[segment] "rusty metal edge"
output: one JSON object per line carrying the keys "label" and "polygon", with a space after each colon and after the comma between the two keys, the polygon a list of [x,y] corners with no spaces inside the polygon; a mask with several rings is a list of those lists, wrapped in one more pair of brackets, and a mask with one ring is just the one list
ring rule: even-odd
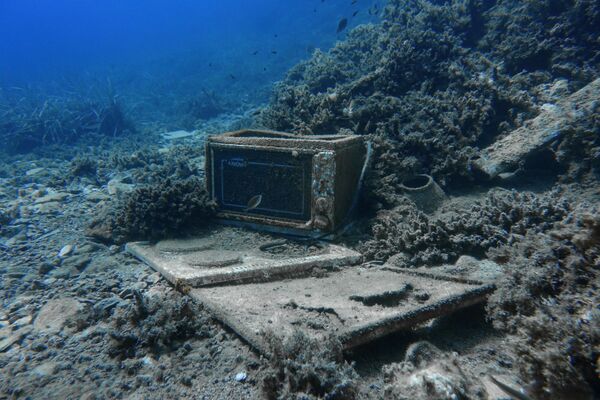
{"label": "rusty metal edge", "polygon": [[458,277],[436,272],[435,273],[423,271],[416,270],[407,268],[393,267],[385,266],[385,265],[381,268],[384,270],[400,273],[416,276],[424,277],[438,280],[447,281],[472,285],[482,285],[486,283],[482,281],[465,278]]}
{"label": "rusty metal edge", "polygon": [[[231,144],[235,144],[247,146],[269,146],[269,148],[278,147],[289,147],[292,141],[296,150],[302,148],[318,150],[336,150],[353,144],[363,139],[358,135],[316,135],[312,136],[291,134],[286,132],[268,130],[250,129],[243,129],[237,131],[227,132],[222,134],[210,136],[207,140],[212,145],[218,143]],[[251,138],[240,136],[246,133],[251,133],[271,135],[276,137]]]}

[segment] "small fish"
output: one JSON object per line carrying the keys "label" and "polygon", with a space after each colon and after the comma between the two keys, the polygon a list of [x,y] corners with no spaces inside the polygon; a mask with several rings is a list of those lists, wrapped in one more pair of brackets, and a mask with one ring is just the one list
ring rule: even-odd
{"label": "small fish", "polygon": [[274,37],[277,38],[278,38],[278,34],[274,34]]}
{"label": "small fish", "polygon": [[351,4],[353,5],[357,3],[358,0],[352,0]]}
{"label": "small fish", "polygon": [[348,22],[347,18],[343,18],[339,21],[336,33],[339,33],[343,31],[347,26]]}
{"label": "small fish", "polygon": [[277,51],[274,50],[270,52],[273,54],[277,54]]}
{"label": "small fish", "polygon": [[515,398],[519,400],[532,400],[531,397],[530,397],[519,390],[513,388],[497,380],[494,376],[490,375],[490,380],[506,393]]}
{"label": "small fish", "polygon": [[259,50],[257,50],[253,52],[252,55],[257,55],[259,52]]}
{"label": "small fish", "polygon": [[355,11],[352,15],[352,17],[354,17],[358,14],[359,10]]}
{"label": "small fish", "polygon": [[261,204],[262,200],[262,194],[259,194],[252,197],[251,197],[247,204],[247,208],[243,211],[246,212],[255,209]]}
{"label": "small fish", "polygon": [[211,63],[213,62],[209,62],[208,65],[210,67],[212,67],[213,64]]}
{"label": "small fish", "polygon": [[229,76],[232,80],[236,80],[237,79],[235,75],[231,74],[229,74]]}

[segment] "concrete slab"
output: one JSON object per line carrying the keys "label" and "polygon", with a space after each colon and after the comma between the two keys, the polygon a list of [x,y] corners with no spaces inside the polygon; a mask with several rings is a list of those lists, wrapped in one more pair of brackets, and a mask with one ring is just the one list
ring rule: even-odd
{"label": "concrete slab", "polygon": [[267,282],[193,289],[188,293],[207,308],[213,315],[231,328],[261,352],[268,355],[269,351],[266,337],[273,336],[281,338],[290,337],[297,329],[315,340],[333,333],[341,342],[346,350],[396,331],[413,327],[425,321],[483,301],[494,287],[490,284],[420,273],[398,268],[371,268],[353,267],[327,273],[323,275]]}
{"label": "concrete slab", "polygon": [[272,279],[297,275],[315,267],[326,268],[352,265],[361,261],[362,257],[360,253],[340,246],[329,244],[304,249],[300,246],[289,246],[280,254],[260,250],[261,246],[273,241],[273,237],[235,228],[220,228],[198,237],[180,240],[168,240],[153,244],[142,242],[127,243],[126,250],[159,272],[174,285],[194,287],[235,282],[243,282]]}
{"label": "concrete slab", "polygon": [[514,171],[525,158],[541,149],[570,131],[573,126],[589,124],[589,122],[600,109],[600,77],[556,104],[546,104],[542,106],[542,110],[538,116],[528,121],[521,127],[481,151],[478,159],[474,162],[474,166],[490,178]]}

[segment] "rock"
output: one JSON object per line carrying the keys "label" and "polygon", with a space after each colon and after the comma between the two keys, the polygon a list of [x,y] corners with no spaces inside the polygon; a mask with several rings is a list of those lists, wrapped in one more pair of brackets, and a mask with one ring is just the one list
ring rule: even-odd
{"label": "rock", "polygon": [[87,254],[95,252],[101,249],[103,247],[99,245],[94,243],[87,243],[83,245],[78,247],[76,253],[79,254]]}
{"label": "rock", "polygon": [[461,364],[454,354],[447,354],[443,352],[429,342],[421,341],[411,345],[407,350],[404,362],[387,365],[383,368],[385,387],[385,398],[401,398],[422,399],[431,398],[449,400],[464,398],[478,398],[475,393],[482,393],[484,389],[478,382],[477,378],[461,369]]}
{"label": "rock", "polygon": [[51,376],[55,374],[57,370],[57,364],[53,362],[47,362],[38,366],[32,370],[32,373],[36,376],[40,378]]}
{"label": "rock", "polygon": [[80,255],[75,255],[67,258],[62,262],[62,267],[67,268],[75,268],[79,271],[84,270],[91,261],[91,257],[86,255],[82,254]]}
{"label": "rock", "polygon": [[116,196],[134,191],[134,185],[130,184],[123,183],[123,182],[115,178],[110,180],[107,185],[107,189],[108,193],[112,196]]}
{"label": "rock", "polygon": [[459,257],[455,264],[459,274],[464,278],[465,278],[483,281],[493,281],[504,273],[502,267],[493,261],[485,259],[482,261],[470,256],[464,255]]}
{"label": "rock", "polygon": [[110,198],[105,194],[98,190],[90,192],[86,197],[86,200],[90,202],[96,203],[107,200]]}
{"label": "rock", "polygon": [[146,277],[146,281],[150,284],[153,285],[157,283],[161,280],[161,277],[159,273],[157,272],[152,274],[151,274]]}
{"label": "rock", "polygon": [[4,340],[0,341],[0,353],[7,351],[14,344],[20,341],[32,331],[32,326],[27,326],[15,332]]}
{"label": "rock", "polygon": [[57,333],[63,330],[68,320],[77,314],[82,308],[82,304],[72,298],[62,298],[51,300],[45,304],[39,312],[33,324],[34,329],[39,332],[53,333]]}
{"label": "rock", "polygon": [[31,315],[27,315],[27,316],[20,318],[13,322],[12,325],[13,328],[18,328],[29,325],[31,324],[32,320],[33,319]]}
{"label": "rock", "polygon": [[243,371],[236,374],[235,379],[238,382],[245,382],[247,378],[247,373]]}
{"label": "rock", "polygon": [[58,256],[61,258],[63,258],[70,254],[73,250],[73,245],[69,244],[67,245],[66,245],[59,251]]}
{"label": "rock", "polygon": [[56,202],[52,201],[52,202],[43,203],[41,204],[37,204],[32,207],[32,210],[40,214],[54,214],[59,212],[61,208],[60,202]]}
{"label": "rock", "polygon": [[6,241],[5,244],[7,247],[11,247],[23,242],[27,240],[27,235],[25,230],[22,230],[22,231],[18,233]]}
{"label": "rock", "polygon": [[58,192],[56,193],[50,193],[44,196],[37,198],[35,201],[36,204],[41,204],[53,202],[61,202],[70,196],[66,193],[62,192]]}
{"label": "rock", "polygon": [[49,275],[56,280],[57,279],[68,279],[75,276],[79,275],[80,272],[77,268],[73,267],[63,267],[52,270]]}
{"label": "rock", "polygon": [[38,168],[34,168],[27,171],[25,172],[26,176],[34,176],[39,174],[45,170],[45,168],[39,167]]}
{"label": "rock", "polygon": [[31,194],[32,199],[33,198],[40,198],[46,195],[47,194],[47,190],[44,188],[36,190]]}
{"label": "rock", "polygon": [[569,95],[570,93],[569,82],[564,79],[560,79],[553,83],[549,90],[549,95],[554,98],[563,98]]}

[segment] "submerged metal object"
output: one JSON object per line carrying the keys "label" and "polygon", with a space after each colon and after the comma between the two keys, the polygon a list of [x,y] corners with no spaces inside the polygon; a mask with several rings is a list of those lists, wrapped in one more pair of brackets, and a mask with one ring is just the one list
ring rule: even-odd
{"label": "submerged metal object", "polygon": [[345,349],[350,349],[399,330],[410,329],[426,321],[484,301],[494,288],[494,284],[447,275],[383,266],[354,266],[362,261],[362,254],[347,248],[327,243],[320,246],[288,245],[281,252],[264,245],[272,242],[272,236],[259,232],[225,226],[212,226],[199,236],[185,239],[170,239],[154,244],[143,242],[127,243],[126,250],[148,264],[176,287],[202,304],[215,317],[227,325],[263,354],[269,355],[269,336],[283,340],[293,337],[298,330],[310,339],[320,340],[331,335],[337,338]]}
{"label": "submerged metal object", "polygon": [[426,321],[484,301],[494,288],[491,284],[394,268],[369,268],[353,267],[331,272],[324,275],[303,277],[297,279],[247,283],[233,286],[215,286],[190,289],[189,295],[201,303],[216,317],[265,355],[271,354],[267,337],[274,336],[281,339],[292,337],[298,330],[311,339],[322,340],[330,334],[338,339],[345,350],[356,347],[399,330],[412,328]]}
{"label": "submerged metal object", "polygon": [[226,226],[214,226],[205,230],[200,236],[183,239],[170,239],[153,244],[146,242],[133,242],[125,244],[127,251],[157,271],[176,287],[199,287],[209,285],[227,284],[261,280],[284,279],[301,275],[314,268],[329,268],[353,265],[362,261],[362,254],[344,247],[332,244],[314,245],[310,246],[287,244],[282,253],[272,253],[264,246],[273,242],[272,237],[258,232]]}
{"label": "submerged metal object", "polygon": [[207,188],[212,198],[219,206],[217,217],[223,221],[245,224],[271,231],[313,236],[334,232],[348,221],[348,215],[352,210],[366,156],[366,149],[362,137],[350,135],[303,136],[280,132],[257,130],[242,130],[209,137],[206,144],[206,158]]}

